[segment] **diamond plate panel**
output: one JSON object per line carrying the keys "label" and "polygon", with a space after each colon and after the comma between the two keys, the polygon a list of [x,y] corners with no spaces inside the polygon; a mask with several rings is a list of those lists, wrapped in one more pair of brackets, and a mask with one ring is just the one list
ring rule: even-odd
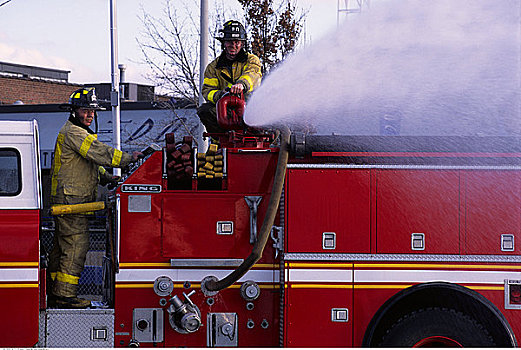
{"label": "diamond plate panel", "polygon": [[46,338],[45,336],[46,332],[46,312],[44,311],[40,311],[39,318],[39,342],[37,343],[37,347],[47,347],[45,342]]}
{"label": "diamond plate panel", "polygon": [[48,309],[45,316],[47,327],[47,335],[45,341],[45,347],[74,348],[87,347],[91,348],[104,347],[114,347],[114,310],[99,310],[95,309],[89,310],[78,310]]}
{"label": "diamond plate panel", "polygon": [[428,261],[435,262],[474,262],[521,263],[521,256],[507,255],[457,255],[427,254],[423,255],[407,254],[353,254],[331,253],[284,253],[284,259],[288,261],[304,261],[308,260],[313,261],[403,261],[419,261],[424,262]]}

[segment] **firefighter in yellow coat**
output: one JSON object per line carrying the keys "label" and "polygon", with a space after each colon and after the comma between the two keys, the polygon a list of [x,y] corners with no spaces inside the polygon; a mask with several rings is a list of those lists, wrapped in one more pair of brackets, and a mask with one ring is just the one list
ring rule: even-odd
{"label": "firefighter in yellow coat", "polygon": [[202,123],[205,125],[207,132],[214,133],[225,132],[218,125],[216,113],[216,103],[223,96],[227,89],[233,94],[239,94],[243,93],[246,98],[260,85],[262,76],[260,59],[255,55],[246,51],[246,32],[242,24],[237,21],[232,20],[226,22],[220,31],[221,35],[217,39],[221,41],[223,47],[223,51],[220,56],[210,63],[205,70],[202,91],[203,96],[207,102],[203,104],[197,109],[197,113]]}
{"label": "firefighter in yellow coat", "polygon": [[[112,176],[108,174],[103,166],[112,167],[123,167],[138,159],[140,152],[134,152],[132,155],[113,148],[97,140],[97,136],[89,127],[96,116],[96,111],[105,109],[100,107],[97,101],[94,88],[83,88],[74,92],[69,99],[69,104],[64,104],[70,112],[70,118],[61,129],[56,140],[51,178],[51,204],[76,204],[92,202],[96,200],[98,183],[100,179],[111,180]],[[85,261],[89,245],[88,218],[82,214],[55,216],[55,226],[54,245],[49,258],[49,272],[51,283],[48,300],[51,307],[64,308],[87,308],[91,302],[77,297],[78,283]]]}

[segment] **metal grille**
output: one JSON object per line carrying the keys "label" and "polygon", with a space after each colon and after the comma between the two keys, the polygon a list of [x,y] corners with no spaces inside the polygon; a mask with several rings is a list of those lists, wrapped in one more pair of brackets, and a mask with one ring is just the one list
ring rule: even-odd
{"label": "metal grille", "polygon": [[281,232],[279,232],[279,238],[282,242],[282,250],[280,253],[279,276],[280,299],[279,312],[279,346],[284,348],[284,321],[285,311],[284,307],[285,303],[285,266],[284,251],[285,219],[285,190],[286,184],[284,184],[279,204],[280,216],[280,225],[282,228]]}
{"label": "metal grille", "polygon": [[286,253],[283,258],[287,261],[375,261],[402,261],[439,262],[472,262],[495,263],[521,263],[521,257],[518,255],[454,255],[432,254],[360,254],[338,253]]}
{"label": "metal grille", "polygon": [[410,165],[376,164],[372,165],[366,164],[361,165],[359,164],[288,164],[286,168],[293,169],[377,169],[375,170],[384,169],[429,170],[521,170],[521,166],[513,165],[467,166],[469,165]]}
{"label": "metal grille", "polygon": [[[89,225],[90,245],[85,264],[85,267],[80,277],[78,289],[78,295],[89,300],[102,300],[102,279],[103,273],[102,269],[104,256],[106,251],[106,216],[96,216],[89,218]],[[43,254],[47,260],[53,246],[54,228],[54,221],[52,217],[42,217],[42,231],[40,237],[42,256]]]}

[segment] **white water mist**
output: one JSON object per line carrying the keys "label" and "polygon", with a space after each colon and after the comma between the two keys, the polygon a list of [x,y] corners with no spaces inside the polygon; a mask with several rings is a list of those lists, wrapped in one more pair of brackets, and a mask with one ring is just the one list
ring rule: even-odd
{"label": "white water mist", "polygon": [[331,133],[362,135],[376,135],[382,132],[382,120],[399,119],[399,134],[405,135],[521,135],[521,123],[519,119],[520,93],[520,18],[521,2],[517,0],[492,1],[488,0],[374,0],[370,10],[358,15],[351,15],[340,28],[308,48],[293,55],[267,77],[249,101],[245,115],[246,124],[259,126],[274,125],[282,123],[312,125],[320,134]]}

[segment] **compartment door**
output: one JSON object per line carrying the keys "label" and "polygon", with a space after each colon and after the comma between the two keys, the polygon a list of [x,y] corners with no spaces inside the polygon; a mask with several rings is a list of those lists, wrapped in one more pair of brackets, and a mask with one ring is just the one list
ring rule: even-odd
{"label": "compartment door", "polygon": [[353,282],[352,263],[340,263],[332,262],[327,264],[315,262],[291,262],[286,264],[286,272],[287,280],[285,284],[285,347],[318,347],[322,348],[333,347],[352,347],[353,336]]}
{"label": "compartment door", "polygon": [[521,171],[466,171],[465,175],[466,214],[465,241],[467,254],[520,254],[521,211]]}
{"label": "compartment door", "polygon": [[[250,211],[243,195],[212,194],[206,193],[178,193],[164,197],[163,208],[162,257],[175,258],[240,258],[244,259],[251,253],[252,245],[250,241]],[[268,203],[268,196],[264,196],[258,207],[257,226],[258,232],[262,224]],[[228,223],[229,231],[219,231],[218,223]]]}
{"label": "compartment door", "polygon": [[377,175],[377,253],[422,254],[459,254],[459,171],[439,170],[401,170],[378,170]]}
{"label": "compartment door", "polygon": [[287,252],[338,253],[369,253],[370,249],[370,171],[365,169],[292,169],[288,171],[287,192]]}

